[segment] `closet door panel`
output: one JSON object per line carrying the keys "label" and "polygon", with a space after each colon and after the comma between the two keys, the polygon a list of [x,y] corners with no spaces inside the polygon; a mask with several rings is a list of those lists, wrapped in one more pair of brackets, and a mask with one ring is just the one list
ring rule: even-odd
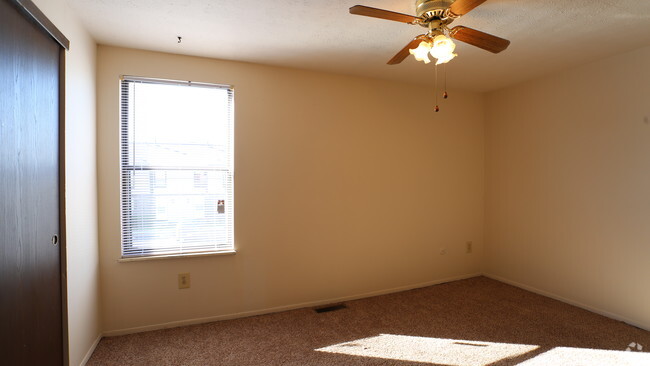
{"label": "closet door panel", "polygon": [[0,306],[0,348],[4,364],[11,365],[61,365],[63,361],[62,304],[61,293],[61,245],[57,242],[59,233],[59,59],[60,47],[50,36],[29,20],[8,1],[0,0]]}

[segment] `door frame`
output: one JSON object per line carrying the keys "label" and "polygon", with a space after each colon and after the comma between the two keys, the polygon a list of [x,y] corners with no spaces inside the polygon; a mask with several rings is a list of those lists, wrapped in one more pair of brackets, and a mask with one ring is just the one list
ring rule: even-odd
{"label": "door frame", "polygon": [[59,170],[59,246],[60,254],[59,259],[61,286],[62,318],[62,349],[63,358],[62,362],[64,366],[69,366],[68,318],[67,295],[67,250],[65,184],[65,117],[66,105],[65,101],[66,59],[66,53],[69,49],[70,45],[69,41],[64,35],[45,15],[31,0],[8,0],[9,3],[14,5],[26,18],[48,34],[60,45],[59,52],[59,124],[58,128],[59,136],[59,147],[58,156]]}

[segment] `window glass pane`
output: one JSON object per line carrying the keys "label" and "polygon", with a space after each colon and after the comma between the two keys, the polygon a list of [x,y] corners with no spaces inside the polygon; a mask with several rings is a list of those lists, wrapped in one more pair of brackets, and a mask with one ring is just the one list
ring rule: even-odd
{"label": "window glass pane", "polygon": [[132,117],[136,122],[133,129],[133,138],[132,145],[135,165],[139,166],[180,167],[207,167],[228,168],[227,154],[229,131],[228,89],[224,89],[158,84],[134,83],[134,101]]}
{"label": "window glass pane", "polygon": [[[131,233],[127,238],[131,245],[128,250],[146,252],[157,251],[166,252],[182,250],[187,251],[200,250],[205,247],[220,247],[228,244],[228,218],[225,212],[219,213],[218,206],[219,201],[223,201],[227,205],[229,188],[231,181],[228,172],[208,171],[156,171],[154,175],[149,171],[136,170],[127,172],[130,184],[129,191],[131,192],[129,206],[125,208],[125,213],[131,217],[127,228]],[[201,184],[197,186],[196,176],[201,177]]]}

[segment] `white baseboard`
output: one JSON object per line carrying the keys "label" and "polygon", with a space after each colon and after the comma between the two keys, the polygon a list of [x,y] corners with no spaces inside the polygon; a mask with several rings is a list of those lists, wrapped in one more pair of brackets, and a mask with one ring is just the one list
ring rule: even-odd
{"label": "white baseboard", "polygon": [[430,286],[480,276],[483,274],[479,273],[473,273],[426,282],[360,294],[336,298],[326,299],[309,302],[248,311],[201,318],[183,320],[151,325],[108,331],[104,332],[103,336],[116,336],[177,327],[212,322],[216,321],[240,318],[279,312],[340,302],[347,301],[376,296]]}
{"label": "white baseboard", "polygon": [[621,321],[638,328],[650,331],[648,327],[640,324],[633,320],[618,314],[607,311],[591,306],[582,303],[556,294],[527,285],[489,273],[483,273],[484,276],[525,290],[547,297],[587,310],[604,316],[616,320]]}
{"label": "white baseboard", "polygon": [[103,334],[99,334],[95,341],[93,343],[80,363],[79,366],[85,366],[88,361],[94,352],[99,343],[103,337]]}

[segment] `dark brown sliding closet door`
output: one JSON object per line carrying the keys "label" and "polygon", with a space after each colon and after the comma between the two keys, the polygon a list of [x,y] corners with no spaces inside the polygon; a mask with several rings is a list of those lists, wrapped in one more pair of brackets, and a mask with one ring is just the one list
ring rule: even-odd
{"label": "dark brown sliding closet door", "polygon": [[0,318],[0,365],[63,365],[62,299],[61,290],[61,244],[55,242],[59,234],[59,68],[60,45],[7,0],[0,0]]}

